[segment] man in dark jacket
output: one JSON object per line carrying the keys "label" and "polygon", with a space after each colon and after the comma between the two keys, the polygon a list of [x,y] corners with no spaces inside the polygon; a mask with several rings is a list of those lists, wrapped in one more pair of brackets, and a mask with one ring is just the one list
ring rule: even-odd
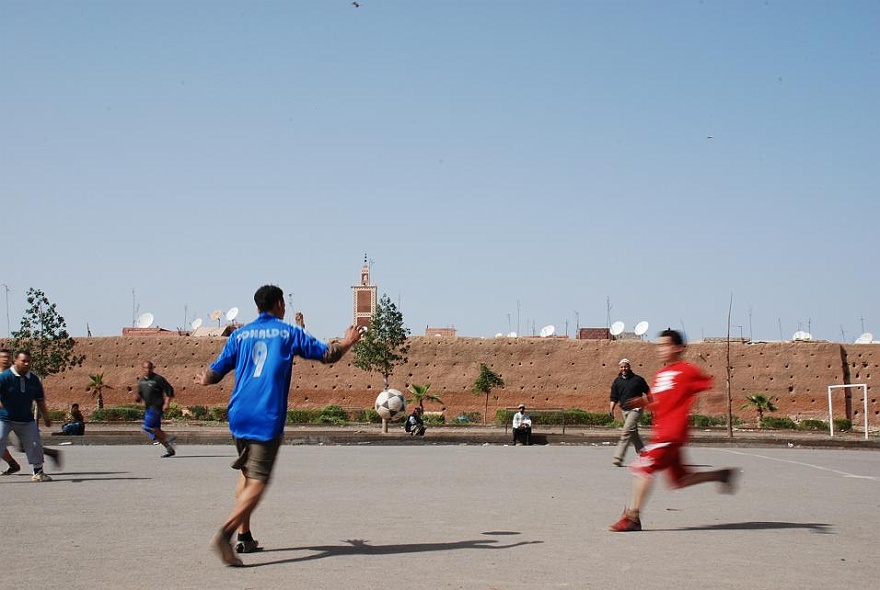
{"label": "man in dark jacket", "polygon": [[619,405],[623,413],[623,426],[621,436],[615,451],[613,462],[615,466],[621,467],[628,447],[631,443],[638,454],[644,446],[638,430],[642,408],[626,409],[629,401],[650,393],[650,389],[646,381],[640,376],[631,371],[629,359],[624,358],[619,361],[619,373],[612,384],[610,396],[610,413],[613,417],[615,407]]}

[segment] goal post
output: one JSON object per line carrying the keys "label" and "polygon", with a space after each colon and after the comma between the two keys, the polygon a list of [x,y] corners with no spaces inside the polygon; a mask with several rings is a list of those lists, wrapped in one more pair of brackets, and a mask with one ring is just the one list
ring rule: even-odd
{"label": "goal post", "polygon": [[868,426],[868,411],[867,388],[867,384],[848,384],[844,385],[828,385],[828,398],[829,420],[830,436],[834,437],[834,430],[832,410],[832,394],[834,389],[844,389],[861,388],[863,397],[863,414],[864,432],[865,440],[868,440],[869,435]]}

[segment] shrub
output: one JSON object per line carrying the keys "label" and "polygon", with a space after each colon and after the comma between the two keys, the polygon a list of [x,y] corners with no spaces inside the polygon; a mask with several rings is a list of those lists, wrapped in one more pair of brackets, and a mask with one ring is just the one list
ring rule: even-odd
{"label": "shrub", "polygon": [[350,422],[365,423],[381,422],[381,419],[373,408],[366,408],[364,409],[352,410],[346,413]]}
{"label": "shrub", "polygon": [[286,422],[294,424],[305,424],[318,422],[317,421],[321,413],[321,409],[292,409],[287,411],[287,415]]}
{"label": "shrub", "polygon": [[423,415],[423,420],[426,425],[441,425],[445,424],[445,415],[441,412],[425,412]]}
{"label": "shrub", "polygon": [[797,425],[791,418],[785,417],[766,417],[762,419],[760,424],[762,428],[777,429],[797,429]]}
{"label": "shrub", "polygon": [[227,414],[228,410],[226,405],[222,406],[213,406],[208,409],[208,413],[209,419],[214,421],[223,422],[227,421]]}
{"label": "shrub", "polygon": [[344,409],[336,405],[329,405],[322,409],[317,421],[320,423],[324,424],[345,425],[348,419],[348,416]]}
{"label": "shrub", "polygon": [[139,421],[143,419],[144,413],[144,409],[139,406],[119,406],[117,407],[107,407],[100,409],[96,409],[90,416],[90,421]]}
{"label": "shrub", "polygon": [[176,402],[171,402],[171,403],[168,409],[164,414],[163,419],[170,420],[180,419],[183,418],[183,410],[181,406]]}
{"label": "shrub", "polygon": [[815,431],[822,430],[828,430],[828,424],[824,421],[812,419],[805,419],[799,423],[798,428],[804,430],[811,430]]}
{"label": "shrub", "polygon": [[[690,423],[693,427],[702,429],[714,427],[725,426],[727,425],[727,420],[726,416],[711,416],[695,414],[690,417]],[[741,423],[738,418],[734,417],[733,420],[733,425],[735,426]]]}
{"label": "shrub", "polygon": [[54,422],[63,422],[66,416],[66,412],[63,410],[49,410],[49,415],[50,419]]}
{"label": "shrub", "polygon": [[852,420],[845,418],[834,418],[833,423],[835,430],[842,432],[849,431],[852,429]]}
{"label": "shrub", "polygon": [[208,418],[209,412],[207,407],[202,405],[195,405],[187,408],[189,412],[191,418],[197,420],[204,420]]}
{"label": "shrub", "polygon": [[[541,412],[529,413],[533,425],[575,425],[598,426],[608,426],[614,424],[614,418],[606,412],[589,412],[579,409],[568,409],[560,411]],[[495,421],[500,424],[510,424],[517,410],[500,409],[496,411]]]}
{"label": "shrub", "polygon": [[482,420],[482,414],[479,412],[464,412],[455,418],[455,422],[459,424],[480,423]]}

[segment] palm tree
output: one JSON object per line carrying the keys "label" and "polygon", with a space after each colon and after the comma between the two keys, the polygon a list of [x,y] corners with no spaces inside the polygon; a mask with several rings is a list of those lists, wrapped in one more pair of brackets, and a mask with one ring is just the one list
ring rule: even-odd
{"label": "palm tree", "polygon": [[426,400],[438,403],[443,404],[442,399],[437,395],[427,393],[431,384],[420,385],[418,384],[412,384],[408,387],[408,391],[413,395],[413,399],[407,400],[410,403],[416,402],[420,408],[424,411],[423,402]]}
{"label": "palm tree", "polygon": [[496,387],[504,388],[505,384],[501,376],[490,369],[485,363],[481,363],[480,368],[480,374],[477,378],[473,386],[472,391],[475,395],[485,394],[485,402],[484,425],[487,421],[489,397],[492,389]]}
{"label": "palm tree", "polygon": [[778,398],[771,398],[762,394],[755,394],[747,396],[748,403],[744,404],[740,409],[753,409],[757,412],[758,422],[758,427],[761,428],[763,417],[765,411],[772,412],[776,412],[777,408],[774,403]]}
{"label": "palm tree", "polygon": [[87,389],[97,401],[97,409],[103,409],[104,406],[102,393],[104,389],[114,389],[103,382],[104,373],[100,373],[93,375],[89,375],[90,383]]}

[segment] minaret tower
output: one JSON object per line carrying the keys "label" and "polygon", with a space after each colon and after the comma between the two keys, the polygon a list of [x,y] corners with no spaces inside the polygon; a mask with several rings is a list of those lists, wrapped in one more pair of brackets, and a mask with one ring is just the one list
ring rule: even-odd
{"label": "minaret tower", "polygon": [[353,324],[358,327],[369,327],[371,324],[371,319],[376,310],[377,302],[377,287],[371,283],[370,276],[370,267],[366,253],[365,253],[363,265],[360,274],[360,284],[352,286],[353,298]]}

